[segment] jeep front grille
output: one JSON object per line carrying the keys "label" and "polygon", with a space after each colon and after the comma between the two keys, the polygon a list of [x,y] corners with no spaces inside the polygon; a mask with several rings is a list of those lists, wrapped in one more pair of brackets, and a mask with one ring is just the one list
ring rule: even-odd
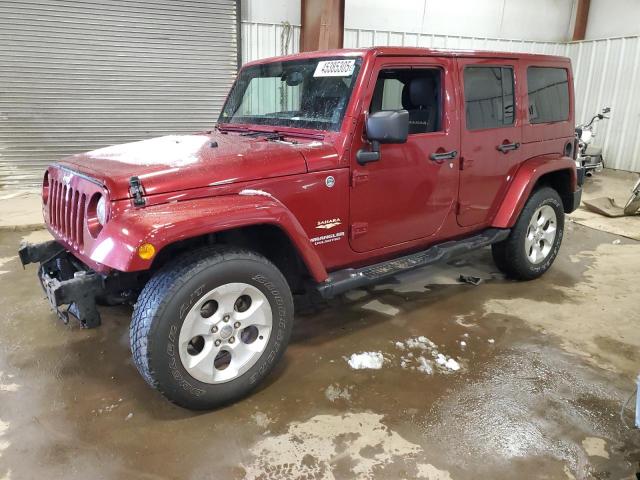
{"label": "jeep front grille", "polygon": [[55,232],[70,244],[79,249],[83,248],[83,237],[87,197],[85,193],[80,192],[56,179],[52,179],[50,186],[50,194],[48,204],[48,208],[49,222]]}

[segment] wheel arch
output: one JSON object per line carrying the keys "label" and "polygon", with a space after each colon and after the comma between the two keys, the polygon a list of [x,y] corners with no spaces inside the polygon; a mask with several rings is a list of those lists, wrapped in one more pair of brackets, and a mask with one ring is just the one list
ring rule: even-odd
{"label": "wheel arch", "polygon": [[259,223],[242,226],[200,235],[176,241],[165,246],[154,259],[150,269],[156,270],[176,256],[206,245],[226,245],[244,248],[255,252],[263,256],[273,263],[282,272],[293,293],[300,291],[303,287],[303,279],[313,277],[307,264],[290,237],[280,225],[265,223]]}
{"label": "wheel arch", "polygon": [[[327,278],[327,272],[304,230],[293,214],[280,202],[272,197],[248,195],[230,195],[162,205],[124,211],[107,223],[101,237],[100,245],[92,252],[91,259],[119,271],[142,271],[157,267],[167,256],[194,246],[219,242],[231,243],[236,240],[236,245],[254,249],[268,258],[278,266],[284,264],[283,258],[291,257],[299,267],[301,273],[310,275],[315,281],[320,282]],[[152,259],[144,260],[137,255],[138,247],[144,243],[151,243],[157,251]]]}
{"label": "wheel arch", "polygon": [[542,186],[548,186],[555,189],[562,199],[565,213],[570,213],[573,209],[573,193],[577,188],[577,174],[574,160],[569,157],[544,155],[525,161],[518,170],[514,176],[498,211],[492,223],[492,227],[503,228],[511,228],[515,223],[526,201],[534,191]]}

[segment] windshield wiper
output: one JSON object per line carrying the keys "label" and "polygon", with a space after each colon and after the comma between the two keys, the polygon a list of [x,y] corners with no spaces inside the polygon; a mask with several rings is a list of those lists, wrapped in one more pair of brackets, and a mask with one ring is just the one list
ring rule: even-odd
{"label": "windshield wiper", "polygon": [[250,131],[239,134],[242,136],[252,137],[259,136],[263,135],[266,140],[281,140],[284,138],[284,134],[276,131],[267,131],[253,130],[255,131]]}

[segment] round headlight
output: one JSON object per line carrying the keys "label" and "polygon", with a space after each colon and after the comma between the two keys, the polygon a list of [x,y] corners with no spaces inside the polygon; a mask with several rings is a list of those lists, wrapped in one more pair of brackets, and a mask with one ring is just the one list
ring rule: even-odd
{"label": "round headlight", "polygon": [[97,203],[96,210],[96,216],[99,223],[103,226],[106,224],[106,200],[104,196],[101,196]]}

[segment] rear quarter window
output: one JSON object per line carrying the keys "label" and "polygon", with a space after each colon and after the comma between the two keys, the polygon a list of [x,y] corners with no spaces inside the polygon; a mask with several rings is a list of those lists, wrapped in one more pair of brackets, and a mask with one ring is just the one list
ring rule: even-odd
{"label": "rear quarter window", "polygon": [[567,70],[563,68],[545,67],[528,67],[527,72],[529,122],[533,124],[565,121],[569,119],[569,94],[568,75]]}

